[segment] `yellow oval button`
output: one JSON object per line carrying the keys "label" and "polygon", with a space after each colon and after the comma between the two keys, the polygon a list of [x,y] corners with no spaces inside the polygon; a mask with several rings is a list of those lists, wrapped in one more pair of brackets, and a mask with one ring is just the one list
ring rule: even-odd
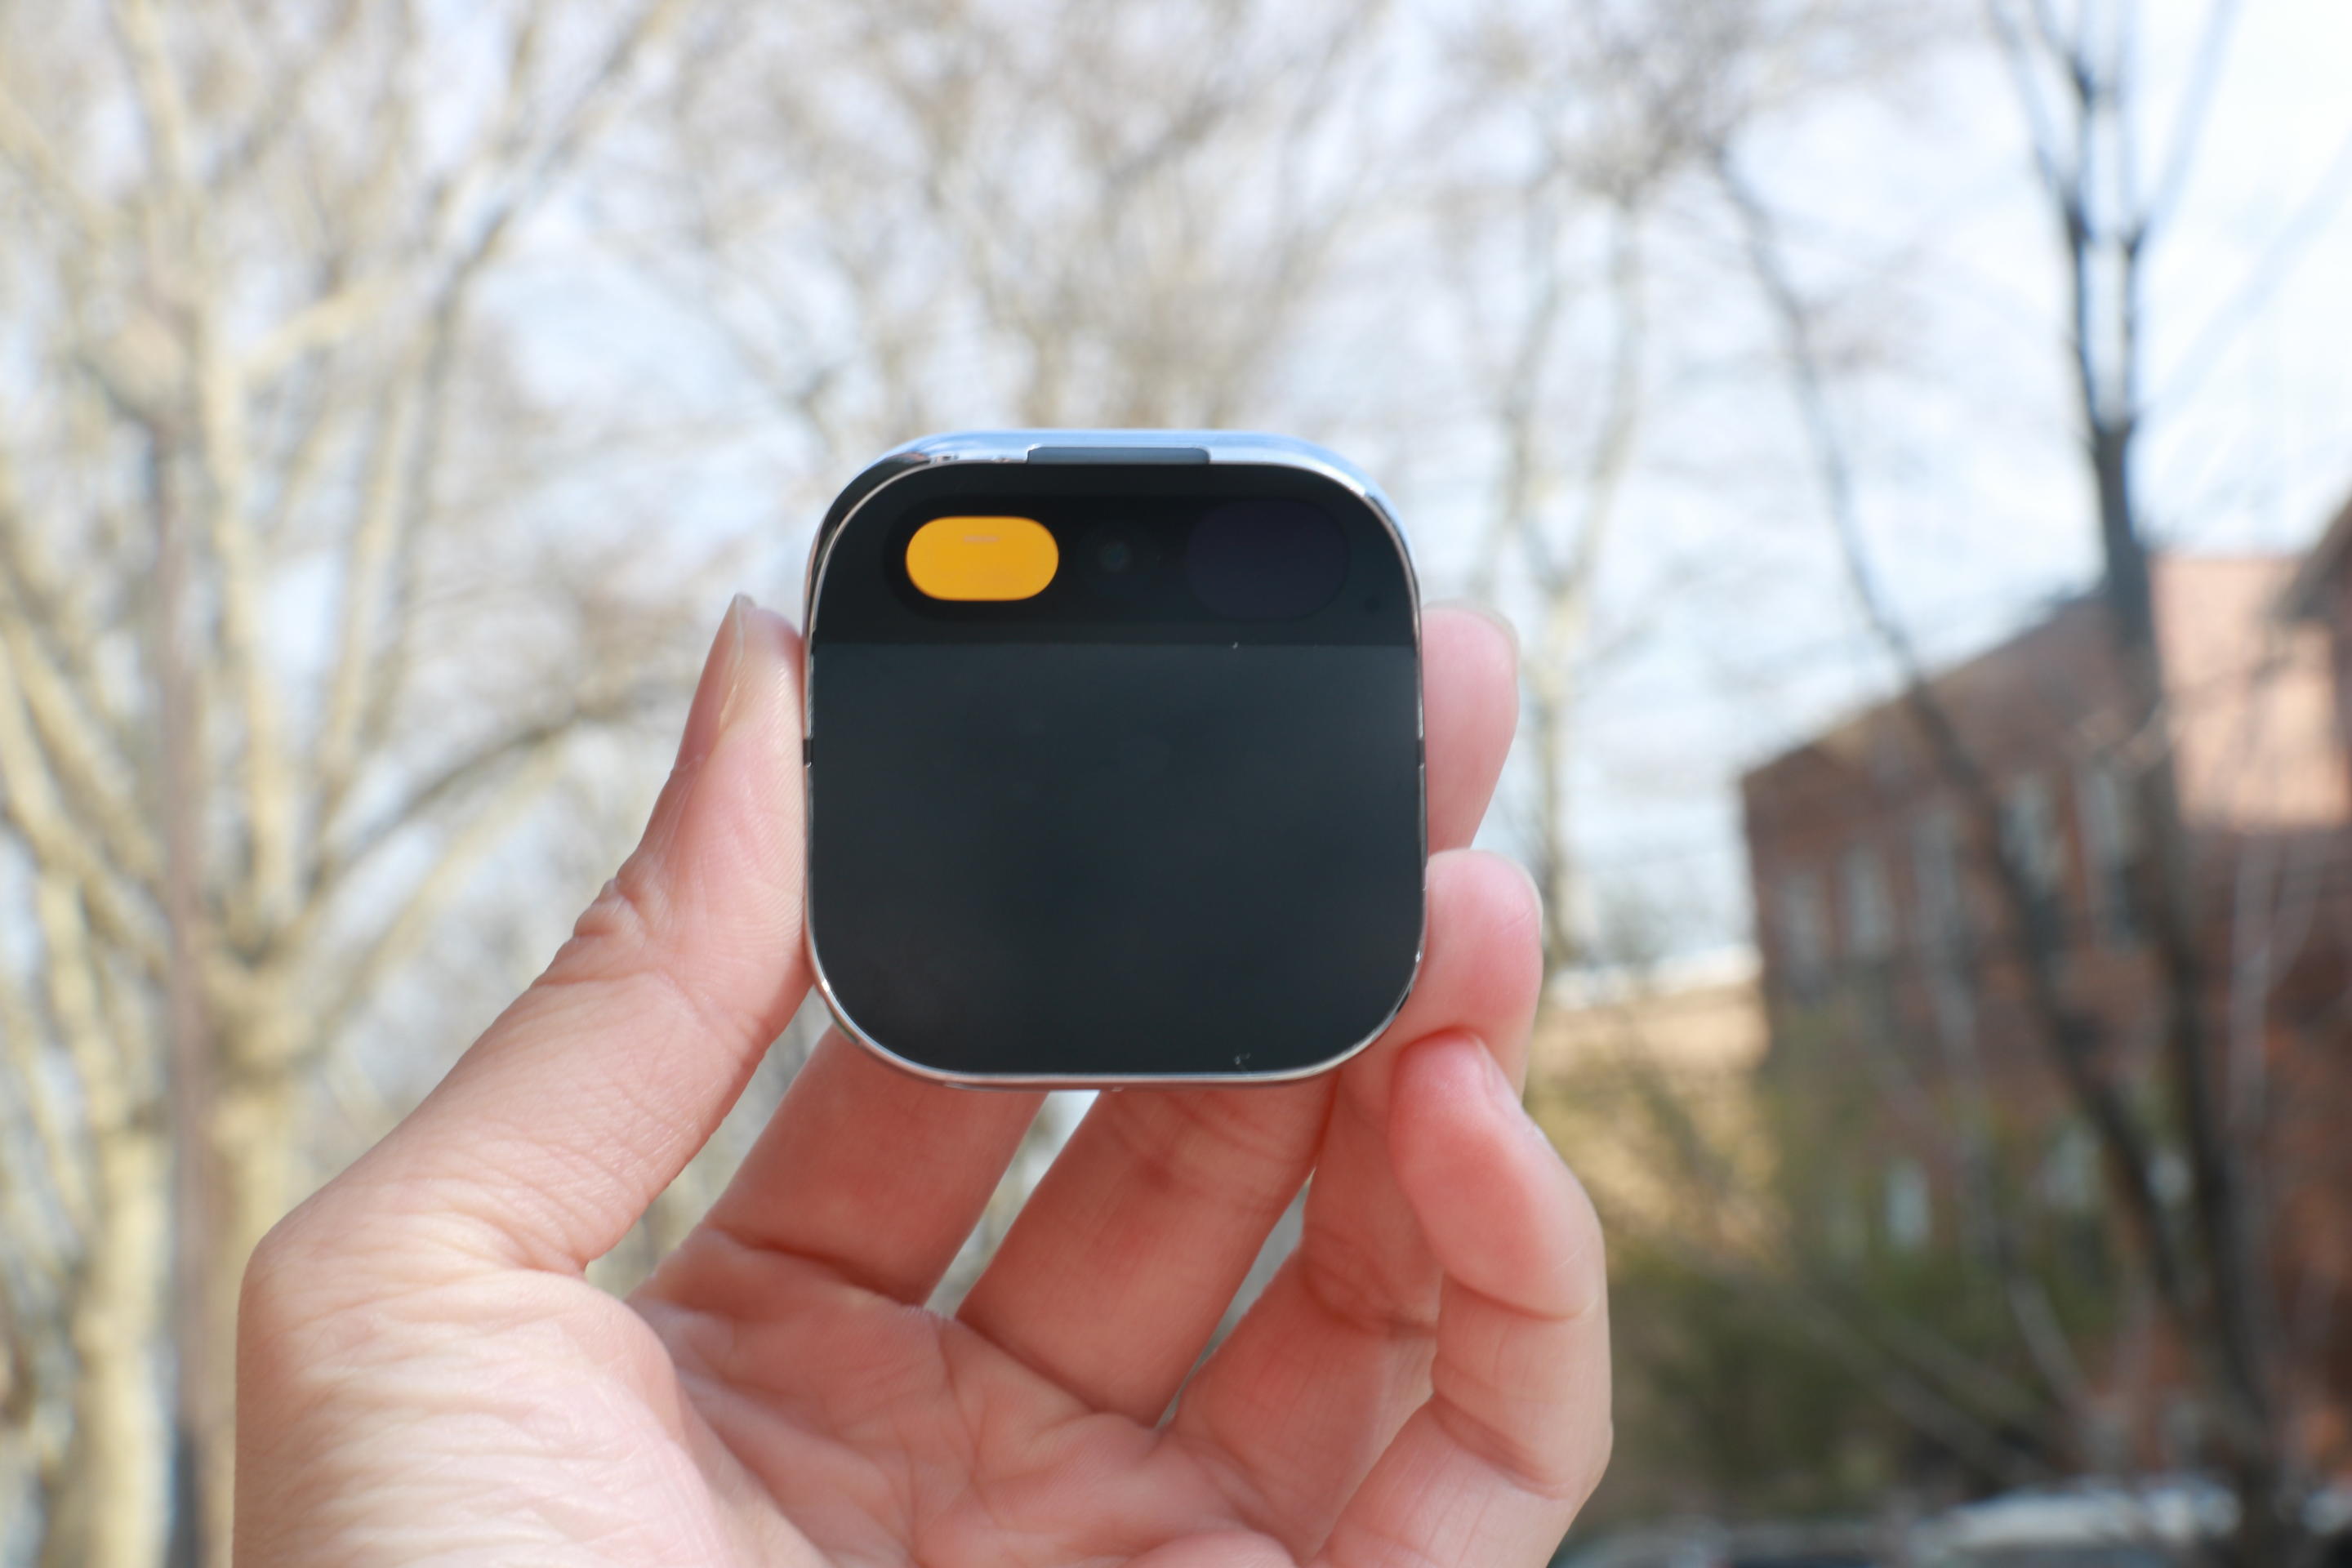
{"label": "yellow oval button", "polygon": [[953,516],[936,519],[919,529],[908,546],[905,564],[916,587],[929,597],[961,601],[1012,601],[1033,597],[1051,582],[1058,567],[1058,549],[1053,534],[1034,520],[1021,517]]}

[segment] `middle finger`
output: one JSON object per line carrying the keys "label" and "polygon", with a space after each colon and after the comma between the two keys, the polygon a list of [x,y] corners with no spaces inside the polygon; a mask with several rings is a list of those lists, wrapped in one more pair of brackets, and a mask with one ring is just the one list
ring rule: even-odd
{"label": "middle finger", "polygon": [[[964,1321],[1089,1405],[1149,1424],[1159,1416],[1196,1361],[1274,1223],[1305,1181],[1323,1138],[1339,1074],[1274,1089],[1223,1089],[1104,1095],[1032,1198],[960,1313]],[[1523,873],[1507,861],[1476,851],[1454,851],[1430,864],[1428,949],[1420,982],[1392,1026],[1359,1063],[1445,1029],[1465,1029],[1488,1038],[1523,1029],[1527,1003],[1516,944],[1494,938],[1531,920],[1532,892]]]}

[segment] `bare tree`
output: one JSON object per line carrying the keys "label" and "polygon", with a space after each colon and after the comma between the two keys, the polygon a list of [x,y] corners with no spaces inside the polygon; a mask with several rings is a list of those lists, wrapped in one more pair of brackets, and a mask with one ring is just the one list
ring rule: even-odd
{"label": "bare tree", "polygon": [[1369,222],[1386,149],[1374,84],[1386,17],[1379,8],[1226,0],[1204,7],[971,5],[892,0],[877,5],[714,15],[695,37],[670,104],[675,153],[645,201],[663,220],[635,227],[637,257],[716,329],[816,472],[838,476],[887,445],[945,425],[1223,426],[1280,412],[1279,375],[1334,279],[1342,247]]}
{"label": "bare tree", "polygon": [[[1761,293],[1780,335],[1782,354],[1856,601],[1903,685],[1903,700],[1936,767],[1962,806],[1974,858],[1994,897],[1997,969],[2018,985],[2047,1062],[2092,1131],[2150,1294],[2189,1357],[2240,1504],[2235,1559],[2251,1564],[2296,1562],[2308,1546],[2300,1519],[2309,1479],[2294,1472],[2281,1395],[2273,1258],[2265,1247],[2262,1167],[2272,1143],[2259,1116],[2244,1112],[2243,1074],[2258,1060],[2281,939],[2277,912],[2245,879],[2261,875],[2259,846],[2239,866],[2236,917],[2224,921],[2210,902],[2216,868],[2185,825],[2174,738],[2179,732],[2156,617],[2149,529],[2138,489],[2137,454],[2150,415],[2143,332],[2147,270],[2195,162],[2235,13],[2226,0],[2211,6],[2201,47],[2153,164],[2139,147],[2153,110],[2139,79],[2136,9],[2094,3],[2067,9],[1992,0],[1987,10],[2015,83],[2063,257],[2074,402],[2103,552],[2100,605],[2122,691],[2115,758],[2130,771],[2133,904],[2161,999],[2163,1095],[2136,1094],[2100,1026],[2069,994],[2047,903],[2004,828],[2000,795],[1876,578],[1864,542],[1853,462],[1832,402],[1815,310],[1795,280],[1773,212],[1728,151],[1716,160]],[[2084,1392],[2074,1355],[2021,1257],[1992,1154],[1979,1068],[1975,1106],[1950,1125],[2016,1330],[2059,1407],[2079,1417]],[[2182,1150],[2189,1173],[2188,1218],[2179,1221],[2157,1188],[2160,1154]],[[2212,934],[2229,929],[2241,947],[2230,973],[2215,962]],[[2259,671],[2249,679],[2248,711],[2262,710]],[[2216,1015],[2215,997],[2233,988],[2229,1024]]]}
{"label": "bare tree", "polygon": [[511,310],[485,298],[501,261],[611,121],[682,6],[659,0],[583,8],[519,2],[452,18],[413,5],[268,7],[128,1],[0,11],[0,858],[10,886],[0,997],[0,1104],[21,1108],[38,1153],[8,1168],[0,1319],[64,1353],[4,1358],[17,1380],[4,1404],[38,1466],[44,1561],[116,1567],[158,1562],[176,1492],[180,1552],[226,1563],[228,1332],[243,1257],[310,1179],[308,1114],[323,1073],[371,1076],[351,1054],[375,1008],[491,857],[509,853],[568,772],[573,737],[673,703],[685,674],[666,584],[685,568],[649,563],[642,591],[614,587],[620,544],[553,531],[539,499],[579,438],[510,368]]}
{"label": "bare tree", "polygon": [[[2020,10],[1994,0],[1988,8],[2028,121],[2038,172],[2061,233],[2068,282],[2069,333],[2081,433],[2095,495],[2105,598],[2134,731],[2162,737],[2170,725],[2149,568],[2149,532],[2137,483],[2137,452],[2148,412],[2143,328],[2147,268],[2192,169],[2236,15],[2234,0],[2214,0],[2195,70],[2151,166],[2141,151],[2147,105],[2139,81],[2135,10],[2086,3],[2064,19],[2046,5]],[[2267,1300],[2268,1261],[2256,1253],[2246,1141],[2233,1135],[2223,1105],[2228,1091],[2210,1015],[2206,931],[2172,748],[2159,742],[2143,749],[2134,783],[2141,861],[2135,879],[2166,1001],[2165,1054],[2181,1139],[2191,1171],[2193,1261],[2164,1290],[2198,1352],[2220,1416],[2241,1510],[2238,1554],[2248,1564],[2291,1561],[2301,1532],[2276,1418],[2278,1403],[2264,1343],[2273,1315]]]}
{"label": "bare tree", "polygon": [[1678,346],[1657,339],[1654,251],[1695,247],[1685,198],[1705,185],[1714,152],[1765,133],[1790,110],[1894,68],[1925,37],[1917,26],[1867,0],[1822,0],[1789,10],[1745,0],[1674,0],[1673,4],[1498,9],[1458,40],[1460,89],[1439,106],[1443,123],[1475,128],[1434,177],[1431,216],[1442,228],[1443,269],[1463,303],[1475,423],[1495,447],[1493,489],[1469,584],[1473,595],[1508,607],[1523,626],[1523,759],[1532,785],[1520,835],[1548,903],[1547,966],[1558,973],[1588,958],[1591,897],[1580,862],[1571,777],[1584,746],[1580,712],[1606,660],[1637,638],[1655,605],[1601,612],[1601,576],[1627,522],[1623,500],[1664,391],[1659,362]]}

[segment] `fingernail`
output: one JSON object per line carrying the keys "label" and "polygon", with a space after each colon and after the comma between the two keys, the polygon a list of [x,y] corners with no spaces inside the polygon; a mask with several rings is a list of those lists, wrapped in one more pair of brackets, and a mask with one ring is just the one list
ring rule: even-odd
{"label": "fingernail", "polygon": [[1467,1029],[1456,1028],[1433,1037],[1422,1044],[1428,1046],[1441,1046],[1448,1051],[1473,1053],[1480,1064],[1480,1089],[1491,1100],[1516,1107],[1519,1104],[1519,1094],[1493,1052],[1482,1038]]}
{"label": "fingernail", "polygon": [[1516,1110],[1523,1103],[1521,1091],[1489,1048],[1481,1040],[1478,1047],[1486,1066],[1486,1081],[1491,1098]]}
{"label": "fingernail", "polygon": [[1483,1066],[1482,1087],[1489,1100],[1497,1107],[1517,1112],[1525,1104],[1521,1085],[1516,1082],[1487,1043],[1475,1035],[1465,1032],[1463,1037],[1475,1051]]}
{"label": "fingernail", "polygon": [[741,675],[746,622],[753,604],[747,595],[735,595],[709,650],[692,702],[677,755],[677,766],[682,769],[701,763],[723,729]]}
{"label": "fingernail", "polygon": [[1488,604],[1466,598],[1454,598],[1435,602],[1426,607],[1432,611],[1444,610],[1460,611],[1479,616],[1496,627],[1508,641],[1515,663],[1518,660],[1521,650],[1519,635],[1514,622],[1500,610]]}

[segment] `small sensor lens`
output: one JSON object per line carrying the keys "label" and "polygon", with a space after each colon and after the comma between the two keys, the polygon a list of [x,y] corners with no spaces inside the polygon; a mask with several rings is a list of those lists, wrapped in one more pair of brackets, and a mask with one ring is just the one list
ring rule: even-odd
{"label": "small sensor lens", "polygon": [[1134,603],[1151,597],[1160,578],[1161,555],[1148,527],[1131,520],[1118,520],[1095,527],[1078,543],[1076,558],[1087,563],[1094,593],[1117,602]]}

